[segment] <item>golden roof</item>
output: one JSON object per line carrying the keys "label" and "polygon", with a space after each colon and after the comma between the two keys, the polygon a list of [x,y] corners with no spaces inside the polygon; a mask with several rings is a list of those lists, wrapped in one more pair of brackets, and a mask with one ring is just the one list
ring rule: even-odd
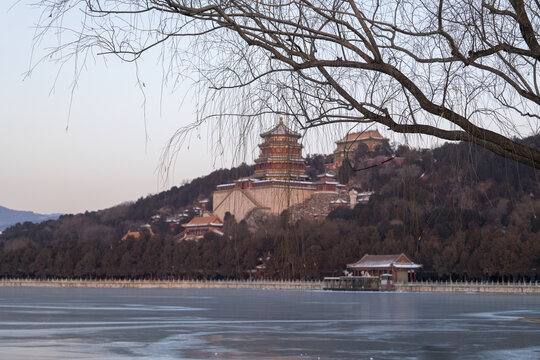
{"label": "golden roof", "polygon": [[349,134],[345,137],[337,142],[338,143],[342,143],[359,141],[371,139],[382,140],[385,138],[377,131],[379,130],[368,130],[370,131],[366,131],[355,133]]}

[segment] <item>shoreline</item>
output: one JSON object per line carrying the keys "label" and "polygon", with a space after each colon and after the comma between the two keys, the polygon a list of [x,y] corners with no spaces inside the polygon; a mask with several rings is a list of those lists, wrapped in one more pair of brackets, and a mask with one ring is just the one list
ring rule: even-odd
{"label": "shoreline", "polygon": [[396,285],[396,291],[403,292],[440,292],[463,293],[517,294],[533,294],[540,295],[540,282],[508,282],[504,283],[494,282],[480,282],[476,281],[466,282],[430,282],[421,282]]}
{"label": "shoreline", "polygon": [[[142,280],[89,280],[77,279],[69,280],[61,279],[57,280],[15,279],[0,279],[0,287],[39,287],[78,288],[153,288],[176,289],[203,289],[207,288],[224,289],[257,289],[280,290],[324,290],[324,281],[309,281],[269,280]],[[470,293],[540,294],[540,282],[518,283],[493,283],[471,282],[416,282],[418,283],[396,284],[394,292],[437,292]]]}
{"label": "shoreline", "polygon": [[237,289],[263,289],[286,290],[323,290],[323,281],[302,281],[258,280],[254,281],[232,280],[81,280],[46,280],[24,279],[0,279],[0,287],[64,287],[91,288],[157,288],[180,289],[202,289],[206,288]]}

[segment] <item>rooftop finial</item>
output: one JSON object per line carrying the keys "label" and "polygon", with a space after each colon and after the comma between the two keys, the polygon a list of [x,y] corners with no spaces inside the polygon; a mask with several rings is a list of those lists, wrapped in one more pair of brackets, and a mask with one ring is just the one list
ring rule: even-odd
{"label": "rooftop finial", "polygon": [[283,117],[280,117],[280,124],[283,124]]}

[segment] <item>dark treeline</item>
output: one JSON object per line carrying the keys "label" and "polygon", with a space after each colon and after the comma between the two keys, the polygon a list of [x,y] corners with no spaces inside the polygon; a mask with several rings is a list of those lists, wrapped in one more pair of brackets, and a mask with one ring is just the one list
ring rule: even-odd
{"label": "dark treeline", "polygon": [[[253,168],[246,166],[232,170],[222,170],[178,188],[125,205],[97,212],[70,216],[40,224],[21,224],[6,230],[2,238],[0,250],[0,276],[44,278],[50,277],[119,278],[247,278],[254,267],[264,261],[267,277],[288,279],[311,278],[341,274],[347,263],[355,262],[364,254],[392,254],[404,252],[415,261],[424,265],[423,278],[497,280],[538,280],[540,261],[540,172],[504,159],[469,144],[447,144],[437,149],[416,151],[401,145],[390,154],[388,147],[372,153],[361,147],[352,158],[355,167],[340,170],[340,176],[346,178],[350,187],[376,191],[368,203],[359,204],[353,209],[337,208],[322,222],[304,219],[293,224],[288,221],[288,213],[269,218],[249,230],[246,222],[237,223],[231,215],[226,218],[223,238],[210,233],[198,242],[188,241],[177,243],[167,231],[157,231],[154,237],[120,239],[130,224],[145,221],[158,210],[165,208],[177,209],[209,196],[217,184],[250,174]],[[354,171],[372,163],[375,156],[398,155],[401,162],[391,161],[367,170]],[[309,157],[313,175],[323,171],[324,157]],[[529,140],[538,142],[540,137]]]}

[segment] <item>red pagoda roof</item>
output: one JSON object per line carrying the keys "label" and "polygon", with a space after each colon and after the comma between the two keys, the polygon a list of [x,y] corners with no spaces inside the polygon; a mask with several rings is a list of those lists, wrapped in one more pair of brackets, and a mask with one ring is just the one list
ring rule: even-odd
{"label": "red pagoda roof", "polygon": [[282,135],[300,138],[302,136],[301,135],[293,131],[283,124],[283,118],[280,118],[280,123],[276,126],[270,130],[261,134],[260,136],[264,138],[269,136]]}

